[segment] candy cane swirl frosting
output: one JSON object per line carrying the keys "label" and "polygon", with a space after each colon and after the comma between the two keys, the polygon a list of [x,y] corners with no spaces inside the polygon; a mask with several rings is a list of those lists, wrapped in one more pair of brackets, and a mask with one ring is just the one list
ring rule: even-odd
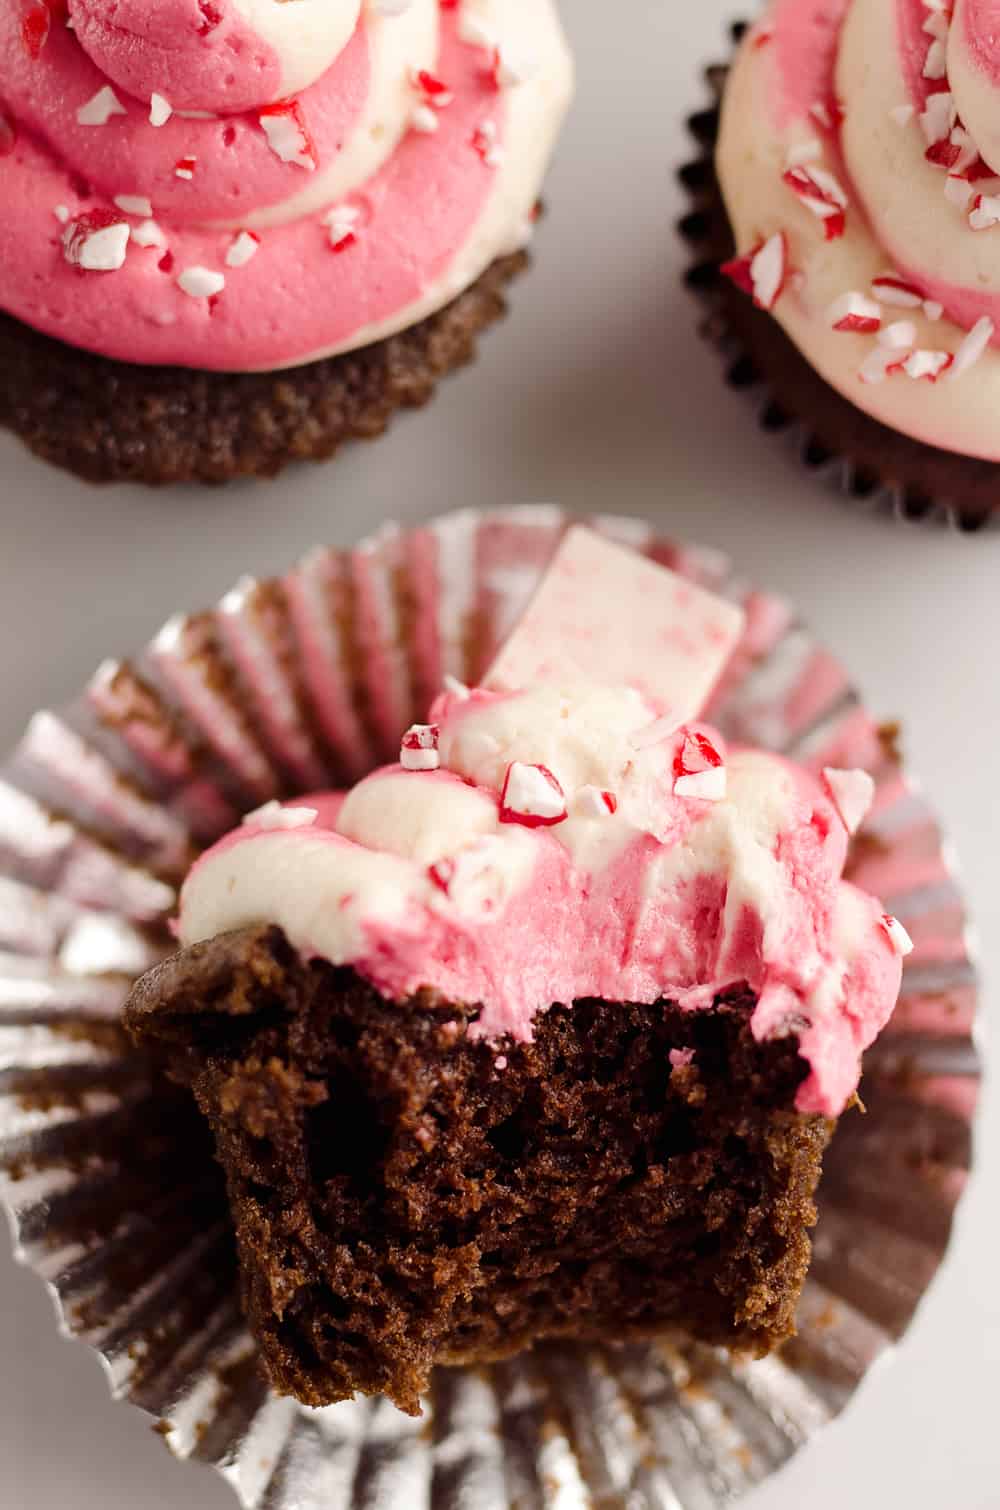
{"label": "candy cane swirl frosting", "polygon": [[262,810],[198,861],[182,891],[179,934],[185,946],[249,924],[277,923],[302,954],[353,966],[388,998],[403,1000],[426,986],[450,1000],[482,1005],[476,1035],[530,1040],[534,1017],[553,1003],[588,997],[649,1002],[669,995],[693,1011],[710,1005],[718,991],[745,981],[759,997],[751,1026],[759,1039],[794,1032],[810,1071],[797,1093],[800,1110],[837,1115],[857,1085],[860,1054],[886,1022],[896,1000],[906,939],[873,899],[842,881],[851,811],[814,777],[776,757],[752,750],[725,751],[719,736],[702,725],[675,728],[634,688],[553,681],[519,692],[447,692],[432,709],[433,723],[404,738],[400,764],[376,771],[345,796],[328,794]]}
{"label": "candy cane swirl frosting", "polygon": [[977,457],[1000,461],[1000,10],[994,0],[774,0],[744,42],[727,84],[718,151],[719,178],[740,251],[745,256],[769,245],[768,257],[733,272],[775,316],[818,373],[856,405],[888,425],[925,443]]}
{"label": "candy cane swirl frosting", "polygon": [[351,350],[414,324],[470,286],[493,260],[523,245],[572,84],[572,68],[552,0],[115,0],[0,0],[0,303],[10,314],[66,342],[123,360],[229,371],[269,370]]}

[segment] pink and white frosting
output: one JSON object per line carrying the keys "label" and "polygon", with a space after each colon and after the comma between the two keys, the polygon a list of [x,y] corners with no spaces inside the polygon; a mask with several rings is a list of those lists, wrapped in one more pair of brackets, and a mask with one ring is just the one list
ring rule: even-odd
{"label": "pink and white frosting", "polygon": [[0,0],[0,303],[10,314],[61,340],[120,360],[230,371],[273,370],[354,349],[417,323],[470,286],[493,260],[525,244],[556,135],[572,91],[572,66],[552,0]]}
{"label": "pink and white frosting", "polygon": [[747,35],[730,75],[724,101],[717,160],[719,178],[740,254],[728,271],[783,327],[815,369],[854,404],[891,427],[930,445],[990,460],[1000,460],[1000,153],[1000,9],[995,0],[772,0],[759,23]]}
{"label": "pink and white frosting", "polygon": [[655,700],[633,687],[554,677],[516,692],[452,687],[438,698],[426,724],[404,735],[398,764],[378,770],[345,794],[324,794],[262,809],[199,860],[183,887],[178,935],[185,946],[243,926],[276,923],[303,955],[351,965],[389,999],[405,1000],[423,987],[482,1009],[472,1031],[478,1038],[530,1040],[535,1018],[553,1003],[592,997],[647,1003],[667,996],[696,1012],[726,988],[744,982],[759,996],[752,1023],[758,1039],[795,1033],[810,1070],[797,1093],[800,1110],[837,1115],[857,1086],[860,1054],[885,1023],[897,999],[906,935],[874,899],[841,880],[849,839],[871,799],[871,781],[861,773],[830,771],[819,781],[781,758],[750,749],[727,750],[717,732],[695,721],[678,726]]}

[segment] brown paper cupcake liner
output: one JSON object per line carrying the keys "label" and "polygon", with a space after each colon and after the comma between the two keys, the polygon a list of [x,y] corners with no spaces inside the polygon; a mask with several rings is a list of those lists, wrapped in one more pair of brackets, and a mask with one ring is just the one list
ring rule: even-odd
{"label": "brown paper cupcake liner", "polygon": [[[705,73],[713,103],[688,118],[687,125],[699,151],[679,172],[679,179],[694,205],[677,226],[692,258],[684,280],[703,307],[702,333],[724,361],[726,383],[749,397],[762,430],[780,436],[796,461],[821,477],[854,507],[888,512],[901,519],[948,525],[967,533],[1000,525],[1000,465],[936,448],[892,430],[850,403],[817,374],[774,318],[758,308],[720,272],[720,265],[735,254],[735,244],[714,164],[722,98],[730,64],[708,66]],[[731,26],[732,45],[738,45],[746,30],[746,22]]]}
{"label": "brown paper cupcake liner", "polygon": [[69,708],[38,714],[0,774],[0,1196],[11,1212],[19,1256],[51,1287],[65,1331],[100,1351],[114,1394],[153,1415],[173,1452],[219,1469],[246,1510],[421,1510],[620,1506],[632,1510],[713,1510],[764,1480],[844,1407],[868,1369],[905,1331],[943,1256],[969,1167],[979,1067],[973,1036],[978,986],[966,939],[965,906],[934,814],[901,770],[891,732],[875,727],[838,662],[812,638],[784,602],[740,586],[723,556],[663,541],[641,522],[601,516],[593,526],[747,606],[749,628],[711,711],[726,733],[813,762],[866,766],[877,780],[877,802],[852,854],[854,879],[881,894],[915,937],[895,1018],[868,1057],[862,1091],[869,1114],[845,1116],[826,1159],[813,1261],[794,1341],[779,1354],[751,1364],[699,1348],[547,1346],[489,1370],[440,1370],[420,1422],[380,1400],[359,1400],[313,1412],[270,1393],[235,1301],[233,1246],[222,1183],[205,1129],[187,1099],[122,1038],[117,1018],[131,979],[171,946],[165,926],[190,857],[261,801],[353,778],[390,754],[447,672],[473,682],[512,623],[572,518],[555,507],[453,514],[407,532],[391,527],[353,551],[318,550],[280,579],[241,582],[213,611],[175,617],[137,657],[102,667]]}

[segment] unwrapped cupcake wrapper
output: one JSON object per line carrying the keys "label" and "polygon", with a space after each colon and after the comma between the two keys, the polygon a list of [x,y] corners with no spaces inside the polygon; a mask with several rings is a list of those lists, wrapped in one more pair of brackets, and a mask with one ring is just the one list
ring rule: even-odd
{"label": "unwrapped cupcake wrapper", "polygon": [[[914,460],[905,479],[881,472],[868,457],[863,463],[818,433],[814,416],[797,412],[786,385],[780,396],[773,391],[762,364],[726,311],[730,294],[719,264],[732,254],[730,237],[720,238],[720,229],[729,223],[715,169],[720,107],[730,64],[711,65],[704,71],[712,103],[688,118],[687,125],[698,153],[680,169],[679,180],[694,205],[677,226],[692,256],[685,280],[705,311],[701,332],[724,360],[727,385],[745,395],[763,431],[780,438],[792,458],[820,478],[855,509],[969,532],[1000,528],[1000,471],[998,467],[995,504],[965,496],[959,483],[954,495],[937,495],[927,486],[927,467],[920,464],[921,443],[914,441]],[[733,45],[738,45],[747,29],[746,23],[735,23],[731,29]],[[957,454],[953,459],[956,471],[967,465],[983,466]]]}
{"label": "unwrapped cupcake wrapper", "polygon": [[318,550],[281,579],[240,582],[213,611],[177,617],[133,660],[103,666],[71,707],[38,714],[0,776],[0,1195],[11,1211],[20,1256],[53,1290],[65,1328],[103,1355],[114,1393],[155,1416],[173,1452],[217,1467],[247,1510],[421,1510],[617,1506],[640,1510],[712,1510],[764,1480],[844,1407],[868,1368],[906,1329],[943,1256],[968,1169],[979,1070],[973,1035],[977,982],[966,944],[965,910],[934,815],[903,775],[889,733],[874,726],[841,668],[779,600],[745,588],[720,555],[665,542],[640,521],[598,516],[593,527],[746,606],[748,629],[708,713],[731,739],[760,744],[813,765],[866,766],[877,781],[876,805],[853,850],[852,878],[883,897],[915,939],[896,1016],[867,1060],[862,1092],[868,1115],[846,1114],[826,1158],[812,1267],[794,1340],[781,1353],[751,1364],[706,1349],[546,1346],[491,1369],[438,1371],[422,1422],[376,1398],[311,1411],[270,1392],[237,1305],[232,1237],[221,1176],[193,1104],[125,1041],[117,1022],[131,980],[171,948],[166,923],[192,856],[260,803],[353,779],[397,753],[401,731],[423,714],[446,673],[474,683],[516,619],[572,517],[552,507],[452,514],[410,531],[390,527],[353,551]]}

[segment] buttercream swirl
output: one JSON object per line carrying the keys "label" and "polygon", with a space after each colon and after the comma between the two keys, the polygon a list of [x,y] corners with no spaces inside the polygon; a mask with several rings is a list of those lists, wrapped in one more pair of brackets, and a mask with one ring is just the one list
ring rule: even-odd
{"label": "buttercream swirl", "polygon": [[128,361],[221,370],[268,370],[354,349],[424,319],[474,282],[493,260],[523,243],[571,88],[571,63],[551,0],[156,0],[0,0],[0,304],[16,317],[74,345]]}
{"label": "buttercream swirl", "polygon": [[718,147],[718,175],[741,255],[731,272],[773,313],[815,369],[854,404],[895,429],[936,447],[1000,461],[1000,253],[1000,37],[995,0],[841,0],[774,0],[745,38],[727,84]]}

